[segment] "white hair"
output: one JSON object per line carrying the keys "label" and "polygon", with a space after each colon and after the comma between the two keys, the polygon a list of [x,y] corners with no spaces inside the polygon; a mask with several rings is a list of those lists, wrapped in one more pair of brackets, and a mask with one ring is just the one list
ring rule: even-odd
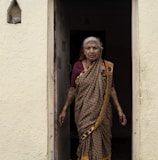
{"label": "white hair", "polygon": [[101,41],[99,40],[100,39],[93,36],[91,36],[86,38],[85,38],[83,42],[83,46],[84,48],[86,44],[90,42],[95,42],[100,49],[103,49]]}

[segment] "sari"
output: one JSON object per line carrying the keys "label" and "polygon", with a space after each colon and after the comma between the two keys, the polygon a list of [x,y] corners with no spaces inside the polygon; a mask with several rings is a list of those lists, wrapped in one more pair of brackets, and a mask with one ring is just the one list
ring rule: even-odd
{"label": "sari", "polygon": [[[110,160],[111,154],[111,134],[112,116],[111,105],[109,100],[112,83],[113,63],[100,59],[94,63],[89,67],[87,71],[83,71],[76,79],[76,86],[75,109],[75,121],[80,141],[77,151],[78,160]],[[101,67],[104,62],[105,66],[105,70]]]}

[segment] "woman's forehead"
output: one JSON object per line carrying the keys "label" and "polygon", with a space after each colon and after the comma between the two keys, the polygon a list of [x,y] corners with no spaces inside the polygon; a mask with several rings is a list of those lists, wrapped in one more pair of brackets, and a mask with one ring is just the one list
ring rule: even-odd
{"label": "woman's forehead", "polygon": [[86,43],[85,42],[84,47],[89,46],[99,46],[99,43],[98,45],[96,41],[90,41]]}

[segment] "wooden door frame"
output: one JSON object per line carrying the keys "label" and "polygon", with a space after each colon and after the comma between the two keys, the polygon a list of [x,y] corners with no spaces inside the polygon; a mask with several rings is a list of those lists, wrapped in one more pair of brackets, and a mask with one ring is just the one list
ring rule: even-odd
{"label": "wooden door frame", "polygon": [[47,143],[47,154],[48,160],[54,160],[54,153],[55,149],[54,144],[54,123],[54,119],[55,113],[54,115],[55,97],[55,79],[54,62],[54,0],[48,0],[47,5],[48,12],[47,27],[48,25],[47,34],[47,108],[48,112],[47,113],[48,120]]}
{"label": "wooden door frame", "polygon": [[[139,158],[139,135],[140,137],[139,130],[139,100],[140,94],[139,96],[140,91],[139,82],[140,81],[139,76],[140,76],[139,71],[140,70],[139,65],[139,56],[138,47],[139,43],[138,38],[138,27],[139,23],[138,14],[138,0],[132,0],[132,78],[132,86],[133,90],[132,95],[133,116],[132,135],[132,160],[138,160]],[[48,105],[47,103],[48,109],[48,160],[54,160],[54,152],[55,148],[54,143],[54,114],[55,99],[53,99],[55,92],[55,85],[54,80],[55,76],[54,65],[54,0],[48,0],[48,31],[47,38],[48,36],[47,57],[48,61],[47,62],[48,66],[47,75],[47,82],[48,86],[47,91],[47,99]]]}
{"label": "wooden door frame", "polygon": [[140,114],[139,108],[140,86],[140,77],[139,70],[140,72],[139,61],[139,53],[138,49],[139,43],[138,37],[139,25],[138,2],[138,0],[132,0],[132,90],[133,88],[132,97],[133,98],[132,103],[133,118],[132,125],[132,160],[138,160],[139,158],[139,141],[140,137],[139,126],[139,112]]}

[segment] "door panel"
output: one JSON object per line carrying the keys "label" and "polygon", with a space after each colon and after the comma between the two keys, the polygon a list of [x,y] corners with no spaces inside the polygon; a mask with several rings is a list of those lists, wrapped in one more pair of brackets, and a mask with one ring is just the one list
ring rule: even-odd
{"label": "door panel", "polygon": [[55,135],[54,139],[55,151],[55,160],[68,160],[70,156],[70,139],[69,112],[68,114],[65,121],[63,126],[61,127],[59,126],[58,121],[58,117],[64,104],[69,85],[69,40],[68,27],[66,21],[66,15],[64,11],[64,8],[60,2],[61,1],[56,0],[55,3],[55,41],[54,39],[55,45],[55,123]]}

